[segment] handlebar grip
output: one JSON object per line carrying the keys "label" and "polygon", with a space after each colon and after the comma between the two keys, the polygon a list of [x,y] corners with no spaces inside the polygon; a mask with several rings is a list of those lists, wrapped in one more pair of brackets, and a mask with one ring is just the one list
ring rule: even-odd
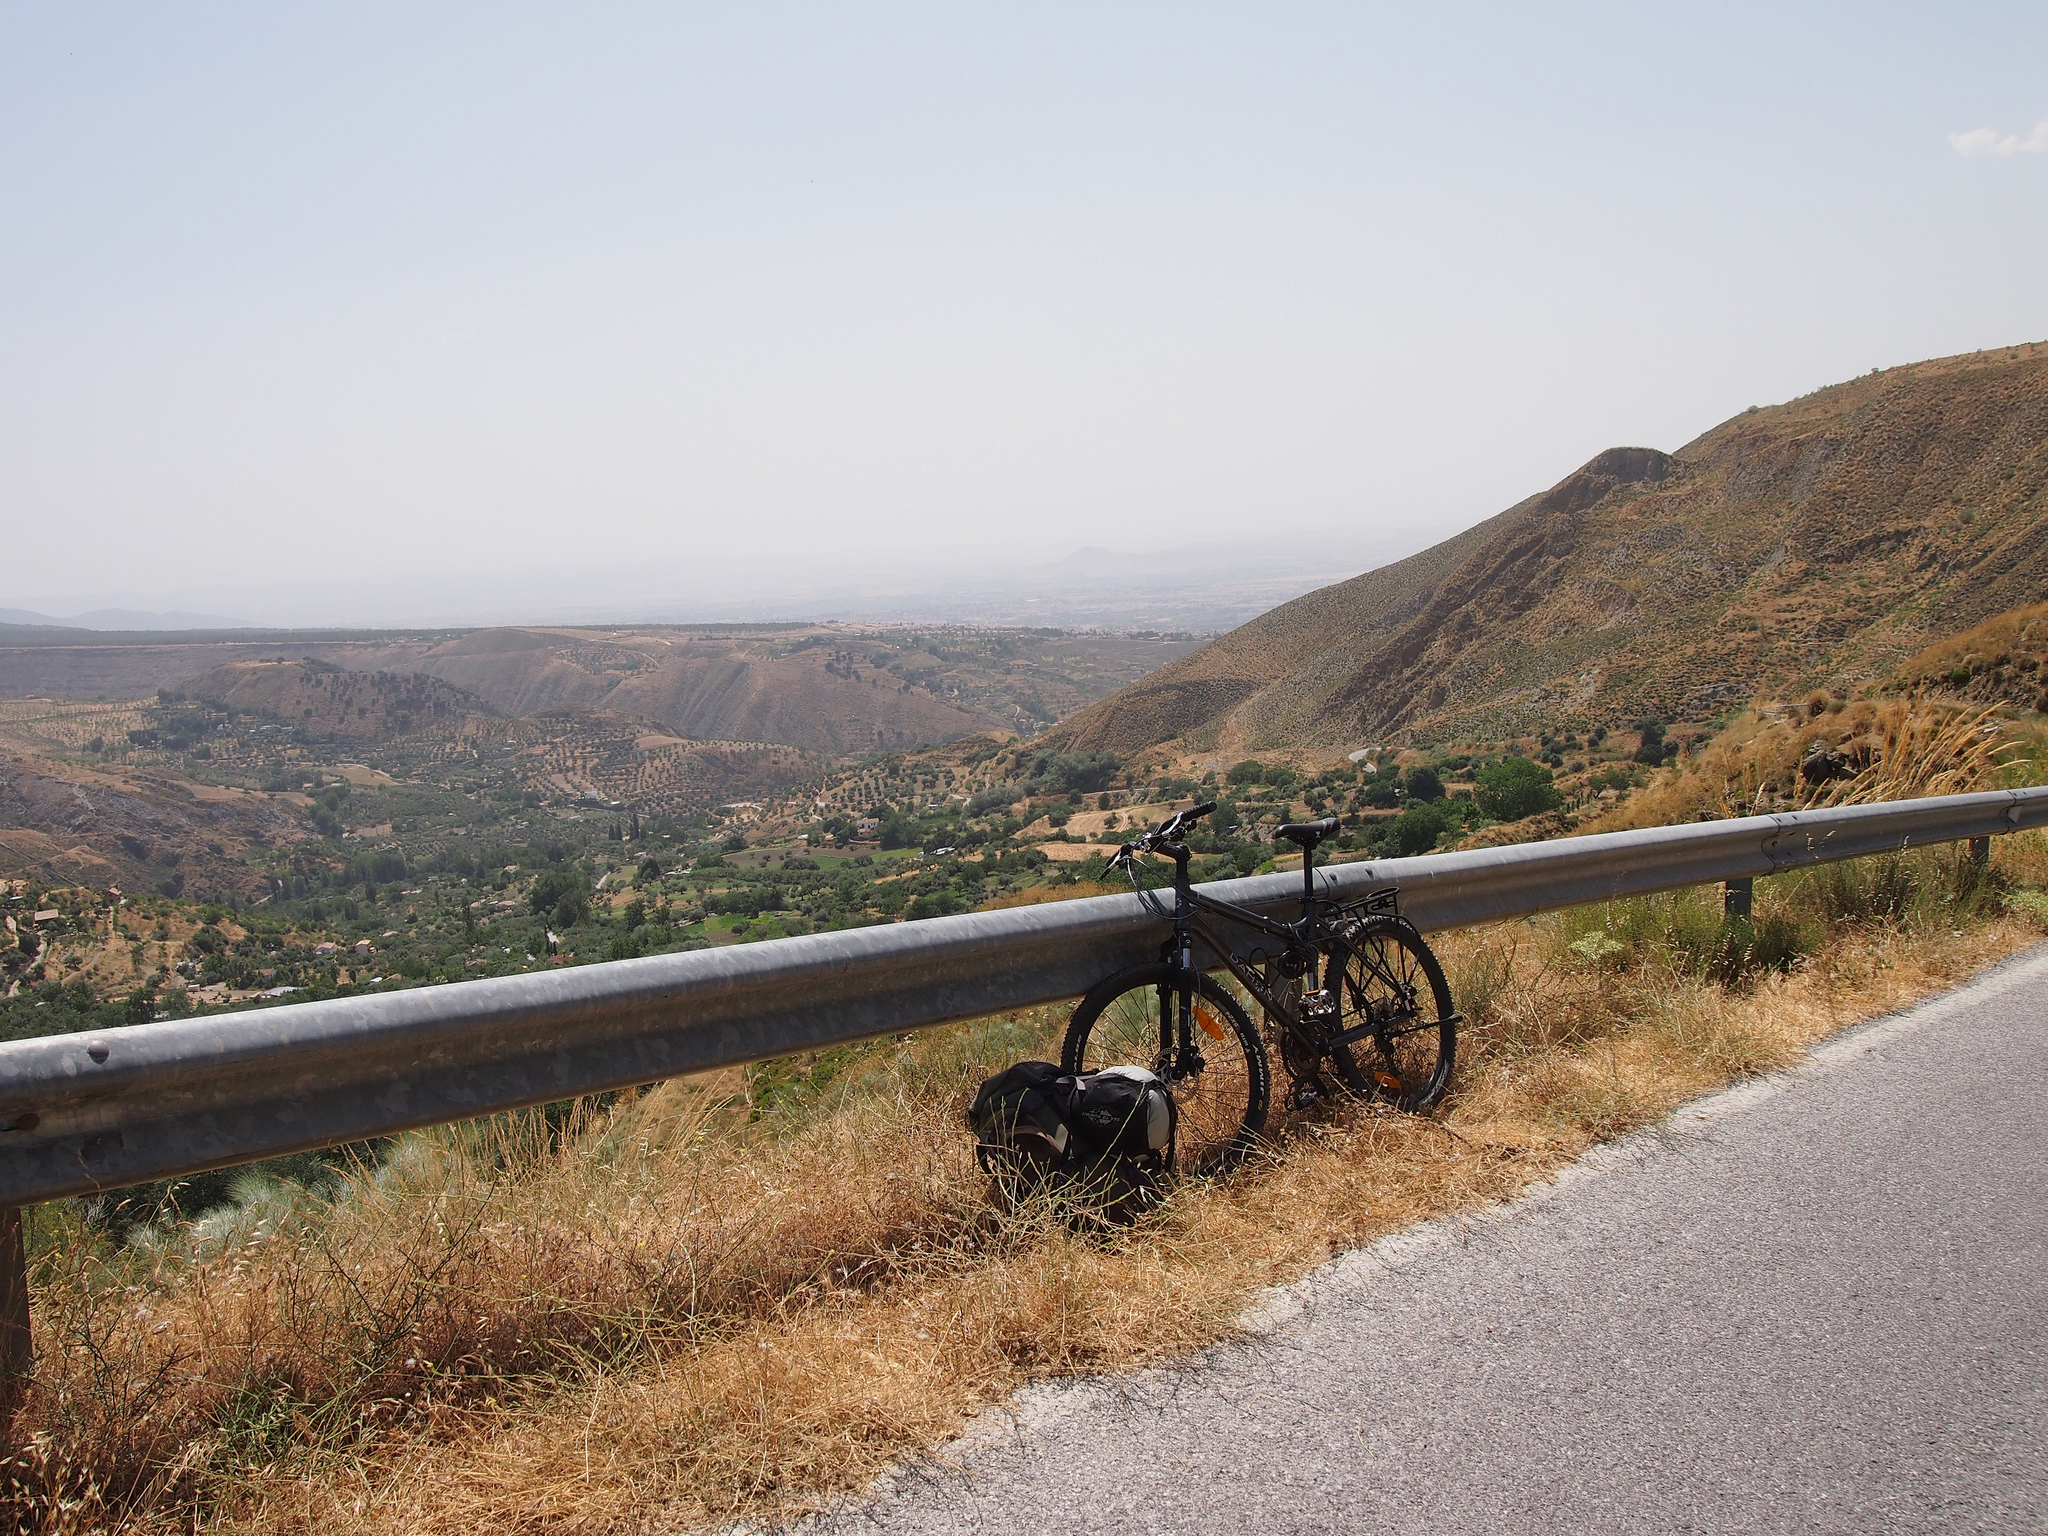
{"label": "handlebar grip", "polygon": [[1184,818],[1189,821],[1197,820],[1213,812],[1216,808],[1217,802],[1207,802],[1198,805],[1185,812],[1181,813]]}

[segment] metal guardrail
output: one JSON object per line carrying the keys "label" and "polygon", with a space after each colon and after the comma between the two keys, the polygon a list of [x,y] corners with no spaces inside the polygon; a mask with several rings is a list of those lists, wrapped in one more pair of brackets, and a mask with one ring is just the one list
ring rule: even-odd
{"label": "metal guardrail", "polygon": [[[0,1208],[79,1195],[1074,997],[1116,969],[1153,958],[1166,926],[1136,895],[1116,895],[530,974],[0,1044]],[[2048,787],[1781,814],[1411,858],[1332,865],[1318,876],[1337,897],[1398,883],[1404,910],[1424,930],[1460,927],[1619,897],[1767,875],[1801,866],[2048,825]],[[1215,883],[1215,895],[1280,916],[1299,901],[1299,876],[1281,874]]]}
{"label": "metal guardrail", "polygon": [[[1166,927],[1137,895],[1104,897],[519,976],[0,1044],[0,1442],[11,1442],[34,1360],[21,1205],[215,1168],[1073,997],[1116,969],[1152,958]],[[1753,878],[1803,866],[1969,838],[1981,857],[1991,835],[2048,824],[2048,787],[1794,813],[1327,868],[1320,882],[1338,898],[1398,883],[1406,913],[1426,930],[1465,926],[1609,899],[1727,881],[1731,911],[1745,911]],[[1299,900],[1299,879],[1277,874],[1207,886],[1222,898],[1281,916]]]}

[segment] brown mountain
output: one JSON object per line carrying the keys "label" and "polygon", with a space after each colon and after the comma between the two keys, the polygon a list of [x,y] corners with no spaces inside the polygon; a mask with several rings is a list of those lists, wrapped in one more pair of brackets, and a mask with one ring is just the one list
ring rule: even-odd
{"label": "brown mountain", "polygon": [[[773,740],[808,751],[842,754],[949,740],[1000,728],[1029,736],[1197,645],[1192,637],[950,625],[861,627],[838,624],[765,624],[592,630],[527,628],[363,636],[272,636],[253,641],[48,643],[49,636],[0,634],[0,698],[132,699],[241,662],[300,660],[333,664],[357,673],[430,674],[510,716],[563,708],[607,709],[652,718],[687,739]],[[310,698],[298,704],[322,713],[324,701]]]}
{"label": "brown mountain", "polygon": [[281,660],[236,661],[181,682],[172,692],[244,714],[258,715],[301,727],[318,739],[369,740],[413,733],[439,722],[454,723],[470,715],[495,713],[483,700],[419,672],[351,671],[319,660]]}
{"label": "brown mountain", "polygon": [[852,753],[953,739],[1004,725],[991,714],[959,705],[913,680],[884,671],[865,655],[855,658],[803,634],[681,631],[611,635],[590,632],[500,629],[463,636],[420,654],[409,665],[488,700],[505,713],[522,715],[571,707],[598,708],[660,721],[681,735],[698,740],[782,742],[812,751]]}
{"label": "brown mountain", "polygon": [[1050,734],[1053,746],[1131,752],[1163,743],[1225,754],[1259,748],[1334,749],[1403,736],[1425,741],[1486,740],[1655,712],[1669,719],[1708,719],[1759,694],[1882,680],[1929,644],[2048,594],[2048,345],[2032,344],[1891,369],[1736,417],[1670,454],[1647,448],[1611,448],[1552,488],[1417,556],[1294,600],[1080,712]]}

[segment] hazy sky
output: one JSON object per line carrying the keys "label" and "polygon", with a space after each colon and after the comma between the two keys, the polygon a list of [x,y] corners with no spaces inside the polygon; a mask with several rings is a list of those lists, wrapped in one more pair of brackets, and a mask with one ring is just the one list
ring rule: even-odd
{"label": "hazy sky", "polygon": [[168,598],[261,581],[447,571],[453,588],[492,572],[691,556],[784,555],[812,584],[849,556],[1156,546],[1180,539],[1469,525],[1621,441],[1670,448],[1736,412],[1879,366],[2048,334],[2048,6],[1636,5],[449,6],[4,4],[0,16],[0,605],[50,609],[76,593]]}

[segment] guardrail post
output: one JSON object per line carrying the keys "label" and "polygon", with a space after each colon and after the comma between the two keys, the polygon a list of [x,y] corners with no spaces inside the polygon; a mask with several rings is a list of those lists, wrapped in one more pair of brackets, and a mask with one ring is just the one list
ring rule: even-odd
{"label": "guardrail post", "polygon": [[1969,857],[1976,871],[1983,872],[1988,866],[1990,851],[1990,839],[1987,835],[1969,839]]}
{"label": "guardrail post", "polygon": [[14,1447],[13,1422],[26,1397],[33,1367],[33,1354],[23,1212],[20,1206],[0,1206],[0,1450],[11,1451]]}
{"label": "guardrail post", "polygon": [[1724,919],[1749,918],[1753,911],[1753,877],[1741,877],[1725,881],[1724,886]]}

